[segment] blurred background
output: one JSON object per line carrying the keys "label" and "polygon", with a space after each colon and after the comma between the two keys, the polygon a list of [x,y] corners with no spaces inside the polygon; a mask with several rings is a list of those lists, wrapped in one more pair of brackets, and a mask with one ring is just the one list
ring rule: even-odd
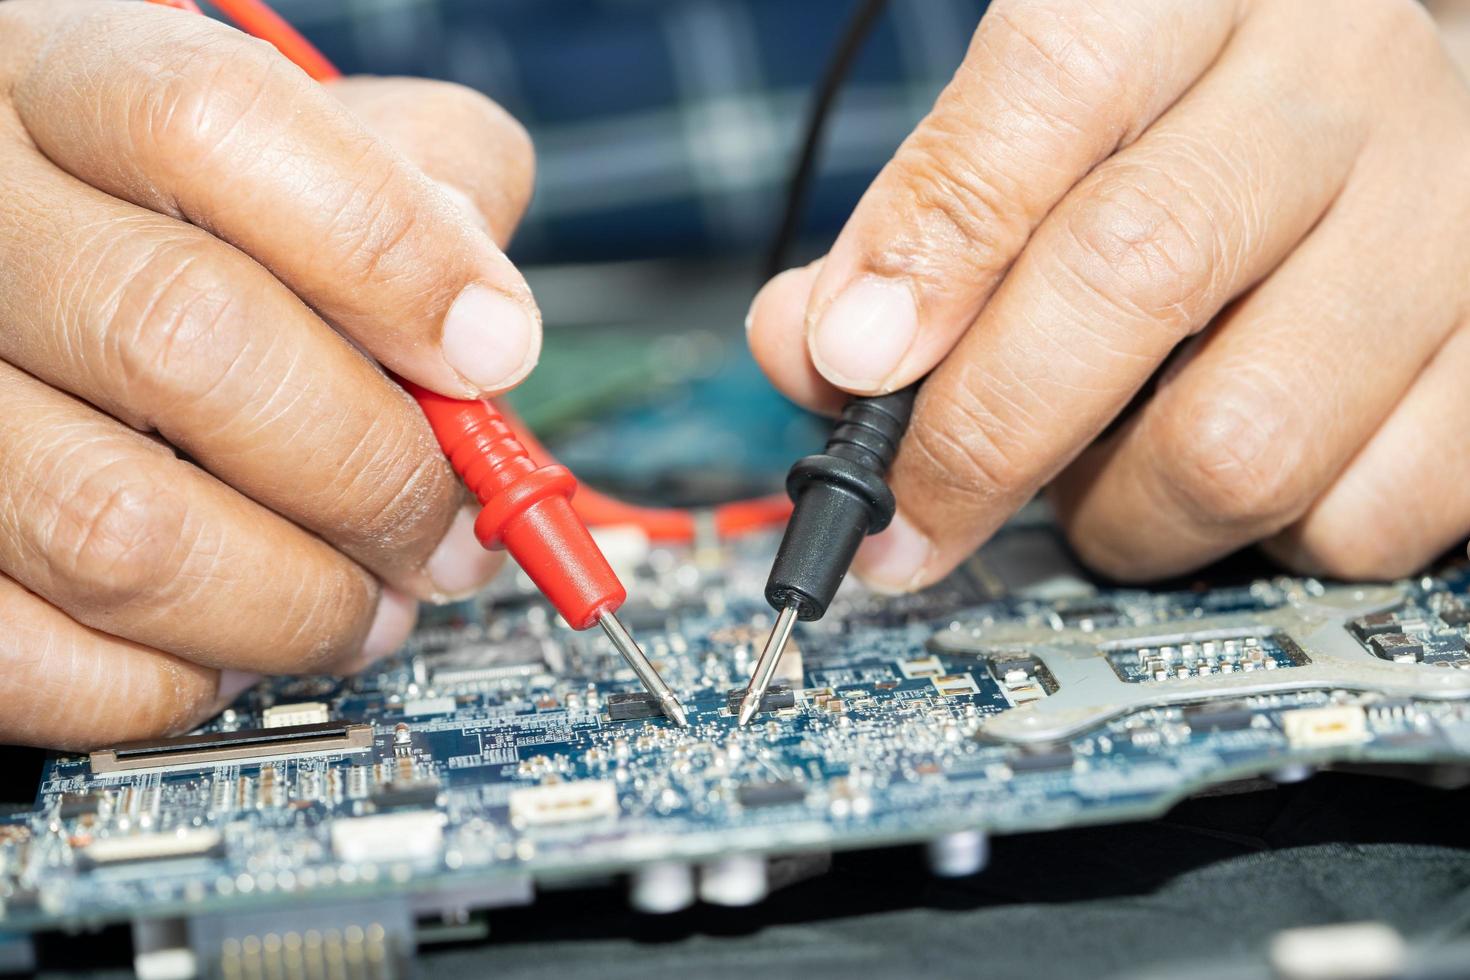
{"label": "blurred background", "polygon": [[[823,428],[771,390],[746,351],[742,326],[777,231],[818,83],[862,0],[278,0],[274,5],[346,73],[425,76],[464,83],[493,97],[530,130],[538,156],[536,197],[510,251],[541,303],[547,328],[542,365],[510,401],[554,451],[585,480],[639,501],[683,505],[708,503],[777,489],[790,463],[819,445]],[[888,4],[868,31],[827,119],[822,148],[785,265],[821,255],[870,181],[929,107],[960,61],[985,5],[983,0],[909,0]]]}

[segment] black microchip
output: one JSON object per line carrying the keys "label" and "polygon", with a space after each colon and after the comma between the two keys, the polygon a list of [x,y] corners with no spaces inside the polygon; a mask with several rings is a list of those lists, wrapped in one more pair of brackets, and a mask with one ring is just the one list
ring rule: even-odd
{"label": "black microchip", "polygon": [[85,816],[95,816],[100,812],[103,796],[98,793],[85,793],[79,794],[67,793],[62,796],[58,811],[59,818],[63,820],[73,819]]}
{"label": "black microchip", "polygon": [[806,800],[806,790],[800,785],[785,781],[771,781],[744,784],[738,788],[737,797],[743,807],[751,808],[781,805],[802,802]]}
{"label": "black microchip", "polygon": [[1055,747],[1022,750],[1008,762],[1013,773],[1049,772],[1072,769],[1075,758],[1074,753],[1070,746],[1063,745]]}
{"label": "black microchip", "polygon": [[436,807],[440,789],[439,783],[427,781],[420,781],[406,784],[388,784],[372,794],[369,799],[372,804],[377,810],[411,809],[430,809]]}
{"label": "black microchip", "polygon": [[1088,620],[1095,624],[1112,623],[1118,619],[1118,611],[1113,605],[1106,603],[1083,603],[1059,609],[1059,616],[1065,625],[1074,626]]}
{"label": "black microchip", "polygon": [[1401,632],[1402,627],[1398,616],[1392,612],[1383,612],[1362,617],[1352,621],[1349,625],[1349,630],[1362,641],[1366,642],[1370,638],[1380,634]]}
{"label": "black microchip", "polygon": [[1443,603],[1440,607],[1438,613],[1441,620],[1447,625],[1458,628],[1470,625],[1470,607],[1458,600],[1451,600]]}
{"label": "black microchip", "polygon": [[1234,731],[1246,729],[1252,726],[1257,713],[1248,708],[1226,705],[1201,705],[1185,709],[1184,719],[1191,729],[1198,731]]}
{"label": "black microchip", "polygon": [[[795,707],[795,695],[789,688],[777,685],[768,688],[760,703],[760,712],[766,712]],[[728,692],[727,706],[732,714],[738,713],[745,696],[745,689],[738,689]]]}
{"label": "black microchip", "polygon": [[621,693],[609,695],[605,701],[610,721],[621,721],[643,719],[662,715],[662,711],[659,701],[652,694],[645,692]]}
{"label": "black microchip", "polygon": [[1387,633],[1371,636],[1367,643],[1379,657],[1388,660],[1396,660],[1410,656],[1414,661],[1422,661],[1424,649],[1423,643],[1402,633]]}

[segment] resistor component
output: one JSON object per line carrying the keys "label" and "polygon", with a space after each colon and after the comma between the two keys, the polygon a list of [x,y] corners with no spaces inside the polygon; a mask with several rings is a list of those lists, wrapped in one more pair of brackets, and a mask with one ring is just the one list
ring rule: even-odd
{"label": "resistor component", "polygon": [[211,791],[211,810],[217,813],[230,812],[233,808],[233,786],[231,780],[221,777],[214,780]]}
{"label": "resistor component", "polygon": [[347,794],[350,799],[362,799],[368,795],[370,783],[370,767],[363,765],[354,765],[348,770],[347,785]]}
{"label": "resistor component", "polygon": [[257,800],[257,786],[255,780],[248,776],[241,775],[237,780],[236,799],[236,807],[241,810],[249,810],[255,808]]}

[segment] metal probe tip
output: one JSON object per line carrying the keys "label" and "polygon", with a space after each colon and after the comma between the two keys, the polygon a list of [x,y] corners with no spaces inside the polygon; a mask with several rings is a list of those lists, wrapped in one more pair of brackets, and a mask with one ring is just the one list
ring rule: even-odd
{"label": "metal probe tip", "polygon": [[758,711],[765,696],[776,667],[788,642],[796,621],[799,607],[794,604],[784,607],[779,614],[767,642],[760,655],[742,701],[738,717],[738,726],[746,726]]}
{"label": "metal probe tip", "polygon": [[637,675],[647,691],[659,700],[663,713],[681,728],[689,728],[689,723],[685,711],[673,692],[656,671],[630,634],[611,611],[599,614],[598,622],[614,646]]}

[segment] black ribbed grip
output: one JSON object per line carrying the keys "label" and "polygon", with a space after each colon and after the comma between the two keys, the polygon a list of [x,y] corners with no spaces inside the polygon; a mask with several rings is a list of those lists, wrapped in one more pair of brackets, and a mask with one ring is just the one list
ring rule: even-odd
{"label": "black ribbed grip", "polygon": [[894,515],[895,499],[884,479],[909,421],[917,385],[887,395],[854,399],[845,407],[823,453],[801,459],[789,470],[786,487],[795,505],[764,592],[769,603],[778,610],[796,604],[799,620],[820,620],[847,571],[863,538],[886,527]]}

